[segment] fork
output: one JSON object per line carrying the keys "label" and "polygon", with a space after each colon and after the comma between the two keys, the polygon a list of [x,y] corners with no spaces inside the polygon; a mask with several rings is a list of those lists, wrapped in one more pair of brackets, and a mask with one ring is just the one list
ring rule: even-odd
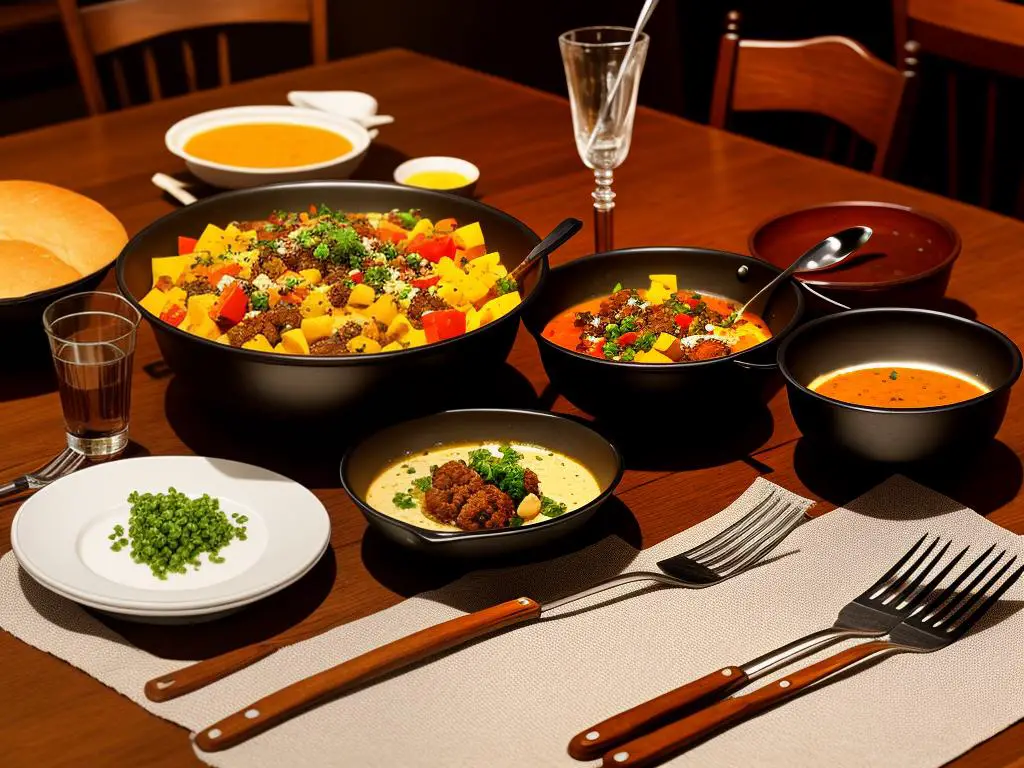
{"label": "fork", "polygon": [[[420,631],[370,651],[268,695],[196,734],[195,743],[206,752],[220,751],[243,742],[265,730],[369,681],[506,627],[537,619],[547,612],[618,586],[639,581],[653,581],[662,585],[695,589],[715,585],[746,570],[766,555],[808,516],[804,510],[773,492],[746,515],[704,543],[657,564],[661,572],[637,571],[616,575],[580,592],[542,605],[532,598],[522,597],[466,615]],[[149,698],[186,685],[195,691],[194,677],[183,677],[182,673],[193,673],[201,663],[146,683],[146,693]]]}
{"label": "fork", "polygon": [[[859,644],[792,673],[747,695],[730,698],[625,744],[604,755],[602,765],[606,767],[640,768],[657,764],[714,733],[744,721],[843,670],[876,655],[905,652],[930,653],[944,648],[963,637],[997,602],[1000,597],[1022,576],[1024,565],[1007,575],[1018,557],[1010,557],[993,575],[989,575],[1008,553],[1005,549],[992,558],[993,545],[981,555],[945,588],[938,589],[941,578],[934,579],[913,598],[908,615],[890,631],[888,640],[878,640]],[[961,589],[969,577],[971,581]]]}
{"label": "fork", "polygon": [[[687,711],[726,697],[742,687],[798,659],[810,655],[826,645],[845,639],[882,636],[903,620],[914,606],[913,598],[920,594],[923,582],[943,559],[952,543],[948,541],[936,551],[942,541],[936,536],[926,545],[930,535],[926,533],[880,578],[864,592],[842,608],[835,623],[830,627],[807,635],[742,665],[725,667],[614,716],[580,732],[569,742],[569,755],[579,760],[596,759],[613,747],[658,727]],[[967,551],[966,546],[942,568],[929,583],[936,584],[951,571]]]}
{"label": "fork", "polygon": [[32,473],[25,474],[8,483],[0,485],[0,497],[6,496],[26,490],[34,490],[39,489],[68,474],[72,473],[83,465],[86,461],[85,455],[68,447],[46,465]]}

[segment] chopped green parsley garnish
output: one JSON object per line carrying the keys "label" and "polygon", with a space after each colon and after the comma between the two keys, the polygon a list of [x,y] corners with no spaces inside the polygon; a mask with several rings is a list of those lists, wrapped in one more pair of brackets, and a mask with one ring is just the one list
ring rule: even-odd
{"label": "chopped green parsley garnish", "polygon": [[495,284],[495,289],[499,296],[514,292],[518,289],[516,281],[509,277],[499,277]]}
{"label": "chopped green parsley garnish", "polygon": [[894,370],[889,374],[889,378],[892,380],[896,380],[900,377],[898,371]]}
{"label": "chopped green parsley garnish", "polygon": [[363,275],[363,282],[372,287],[379,289],[383,288],[384,284],[392,279],[390,269],[385,266],[376,266],[366,269]]}
{"label": "chopped green parsley garnish", "polygon": [[622,284],[621,282],[617,282],[614,287],[612,291],[612,293],[616,293],[622,290],[623,288]]}
{"label": "chopped green parsley garnish", "polygon": [[623,362],[632,362],[635,358],[635,351],[631,348],[627,348],[623,350],[619,358]]}
{"label": "chopped green parsley garnish", "polygon": [[499,445],[500,458],[496,457],[486,448],[477,449],[469,453],[469,466],[480,474],[484,482],[491,483],[507,494],[518,504],[526,495],[524,475],[525,470],[520,463],[523,456],[508,445]]}
{"label": "chopped green parsley garnish", "polygon": [[326,261],[330,256],[330,252],[326,243],[322,242],[316,246],[313,251],[313,256],[318,259]]}
{"label": "chopped green parsley garnish", "polygon": [[269,311],[270,307],[269,300],[269,296],[266,292],[260,291],[255,291],[250,294],[250,303],[253,311]]}
{"label": "chopped green parsley garnish", "polygon": [[522,526],[524,522],[523,518],[518,516],[514,516],[509,519],[508,524],[508,528],[514,528]]}
{"label": "chopped green parsley garnish", "polygon": [[413,482],[414,489],[420,492],[424,493],[432,488],[432,478],[428,476],[415,479]]}
{"label": "chopped green parsley garnish", "polygon": [[[405,257],[406,263],[409,268],[415,270],[421,266],[425,260],[417,254],[407,254]],[[397,256],[397,250],[393,244],[389,243],[380,249],[381,254],[385,252],[384,249],[389,247],[394,250]]]}
{"label": "chopped green parsley garnish", "polygon": [[633,346],[642,351],[650,351],[653,347],[658,335],[655,333],[647,330],[638,337]]}
{"label": "chopped green parsley garnish", "polygon": [[616,343],[610,341],[604,345],[603,352],[604,356],[608,359],[613,359],[620,353],[621,349]]}
{"label": "chopped green parsley garnish", "polygon": [[400,509],[414,509],[417,505],[415,500],[409,493],[399,492],[394,495],[392,502]]}
{"label": "chopped green parsley garnish", "polygon": [[542,496],[541,501],[541,508],[540,513],[545,516],[550,517],[555,517],[564,514],[567,510],[567,505],[556,501],[546,496]]}
{"label": "chopped green parsley garnish", "polygon": [[395,216],[399,221],[402,227],[406,229],[410,229],[414,228],[418,220],[418,218],[411,212],[396,211]]}
{"label": "chopped green parsley garnish", "polygon": [[303,282],[302,278],[292,277],[287,277],[284,282],[284,288],[288,290],[292,290],[299,286]]}

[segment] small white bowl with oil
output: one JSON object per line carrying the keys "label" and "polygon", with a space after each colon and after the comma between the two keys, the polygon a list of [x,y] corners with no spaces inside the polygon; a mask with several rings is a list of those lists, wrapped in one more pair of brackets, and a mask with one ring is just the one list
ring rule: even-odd
{"label": "small white bowl with oil", "polygon": [[451,192],[469,197],[473,195],[480,173],[476,165],[457,157],[432,156],[409,159],[395,169],[393,177],[395,182],[407,186]]}

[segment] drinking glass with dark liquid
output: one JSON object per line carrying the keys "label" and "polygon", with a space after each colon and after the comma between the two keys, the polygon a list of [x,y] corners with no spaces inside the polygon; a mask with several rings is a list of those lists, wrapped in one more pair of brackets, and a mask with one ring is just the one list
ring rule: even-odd
{"label": "drinking glass with dark liquid", "polygon": [[127,300],[117,294],[100,292],[88,292],[71,295],[56,301],[43,312],[43,323],[48,336],[57,376],[69,447],[88,456],[98,458],[115,456],[124,450],[128,442],[132,366],[140,314]]}

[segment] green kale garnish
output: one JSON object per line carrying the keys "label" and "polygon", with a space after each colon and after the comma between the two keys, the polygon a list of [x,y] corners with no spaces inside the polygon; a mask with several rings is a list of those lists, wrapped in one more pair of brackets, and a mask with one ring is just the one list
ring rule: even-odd
{"label": "green kale garnish", "polygon": [[389,268],[385,266],[374,266],[365,270],[363,276],[363,282],[376,289],[382,289],[385,283],[391,280],[391,272]]}
{"label": "green kale garnish", "polygon": [[638,321],[632,316],[627,316],[620,321],[618,325],[619,332],[622,333],[636,331],[639,326]]}
{"label": "green kale garnish", "polygon": [[325,261],[329,258],[330,254],[329,248],[326,243],[322,242],[316,246],[313,251],[313,256],[320,260]]}
{"label": "green kale garnish", "polygon": [[501,457],[495,457],[488,449],[483,448],[472,451],[469,455],[469,466],[480,474],[484,482],[492,484],[507,494],[518,504],[526,495],[524,469],[520,463],[522,456],[509,445],[500,445],[499,450]]}
{"label": "green kale garnish", "polygon": [[518,516],[514,516],[509,519],[508,524],[508,528],[514,528],[522,526],[524,522],[523,518]]}
{"label": "green kale garnish", "polygon": [[399,492],[394,495],[392,502],[400,509],[414,509],[417,505],[416,501],[409,493]]}
{"label": "green kale garnish", "polygon": [[432,488],[432,478],[429,476],[417,478],[412,482],[415,490],[424,493]]}
{"label": "green kale garnish", "polygon": [[541,501],[541,508],[540,513],[547,517],[556,517],[564,514],[567,510],[567,504],[558,502],[546,496],[542,496]]}
{"label": "green kale garnish", "polygon": [[[406,263],[409,268],[415,270],[420,268],[425,260],[417,254],[407,254],[405,257]],[[393,244],[389,243],[388,245],[395,251],[397,255],[397,250]]]}
{"label": "green kale garnish", "polygon": [[642,351],[650,351],[653,347],[658,335],[655,332],[647,331],[639,335],[633,346]]}
{"label": "green kale garnish", "polygon": [[388,242],[381,245],[377,250],[377,252],[385,257],[389,261],[393,260],[399,257],[400,253],[397,248],[397,246],[393,243]]}
{"label": "green kale garnish", "polygon": [[613,359],[620,353],[621,349],[619,345],[614,342],[610,341],[604,345],[603,352],[606,359]]}
{"label": "green kale garnish", "polygon": [[516,281],[508,276],[498,278],[495,284],[495,289],[499,296],[514,292],[518,289]]}
{"label": "green kale garnish", "polygon": [[620,361],[625,362],[630,362],[634,360],[636,352],[631,348],[627,348],[620,354]]}

